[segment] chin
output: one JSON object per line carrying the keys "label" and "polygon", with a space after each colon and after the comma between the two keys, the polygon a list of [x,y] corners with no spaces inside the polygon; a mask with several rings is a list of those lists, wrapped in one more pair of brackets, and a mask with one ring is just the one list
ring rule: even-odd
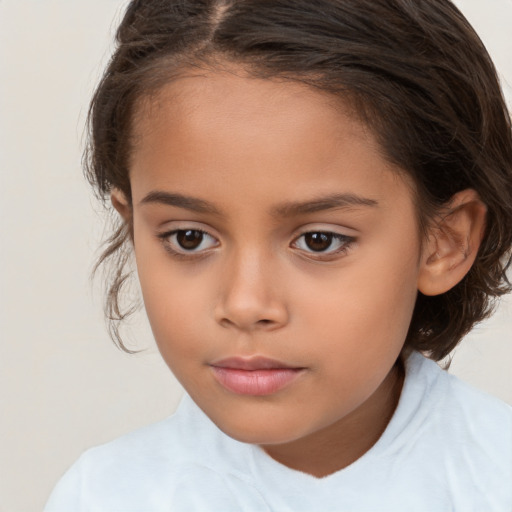
{"label": "chin", "polygon": [[240,442],[259,445],[275,445],[284,444],[298,439],[304,436],[306,433],[299,432],[296,426],[289,424],[292,422],[281,422],[274,420],[266,422],[262,422],[260,418],[258,421],[251,421],[247,418],[243,421],[238,422],[228,421],[216,421],[212,418],[217,427],[228,436]]}
{"label": "chin", "polygon": [[288,436],[280,435],[273,435],[266,432],[253,432],[241,431],[227,430],[221,429],[225,434],[239,442],[250,444],[259,445],[274,445],[283,444],[291,441]]}

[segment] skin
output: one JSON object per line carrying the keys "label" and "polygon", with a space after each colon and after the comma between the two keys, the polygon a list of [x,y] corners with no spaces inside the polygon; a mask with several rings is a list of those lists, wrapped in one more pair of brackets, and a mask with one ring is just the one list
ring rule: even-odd
{"label": "skin", "polygon": [[[220,429],[237,440],[258,444],[272,457],[286,466],[320,477],[346,467],[366,452],[379,438],[396,408],[403,381],[403,368],[397,363],[409,326],[418,289],[434,295],[450,288],[468,271],[481,236],[484,210],[471,190],[455,200],[460,207],[453,217],[459,229],[437,236],[434,232],[421,245],[411,184],[384,157],[372,133],[339,101],[301,84],[249,78],[240,70],[236,73],[212,71],[175,80],[139,106],[134,125],[135,142],[130,169],[133,205],[116,189],[111,199],[127,222],[132,222],[136,262],[147,313],[162,357],[193,399]],[[231,356],[263,356],[305,369],[292,384],[268,396],[241,395],[227,390],[214,378],[211,363]],[[282,202],[304,202],[335,193],[356,195],[367,203],[277,217],[270,214]],[[198,212],[147,198],[154,191],[191,196],[213,204],[219,213]],[[165,235],[173,230],[199,229],[208,233],[191,253],[179,245],[176,236]],[[315,252],[301,234],[333,232],[347,237]],[[474,246],[461,252],[460,238]],[[169,247],[185,255],[179,258],[169,252]]]}

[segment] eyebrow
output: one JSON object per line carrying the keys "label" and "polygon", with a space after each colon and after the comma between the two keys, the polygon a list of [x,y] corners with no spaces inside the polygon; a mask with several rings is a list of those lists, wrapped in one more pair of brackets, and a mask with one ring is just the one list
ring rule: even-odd
{"label": "eyebrow", "polygon": [[[354,194],[347,193],[343,194],[330,194],[302,202],[284,202],[273,207],[270,213],[273,218],[285,218],[322,211],[336,209],[345,209],[362,206],[371,207],[377,207],[378,203],[376,200],[359,196]],[[214,205],[202,199],[177,193],[173,193],[162,191],[152,191],[145,196],[140,202],[140,204],[160,204],[182,208],[199,213],[210,214],[218,216],[223,216],[223,212]]]}
{"label": "eyebrow", "polygon": [[195,212],[212,214],[221,216],[223,213],[212,204],[201,199],[176,193],[172,193],[161,191],[152,191],[145,196],[140,202],[140,204],[149,204],[153,203],[179,207]]}

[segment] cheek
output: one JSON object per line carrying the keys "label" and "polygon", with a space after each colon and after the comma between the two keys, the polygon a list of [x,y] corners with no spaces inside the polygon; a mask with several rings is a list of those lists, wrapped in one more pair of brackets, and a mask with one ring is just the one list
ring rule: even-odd
{"label": "cheek", "polygon": [[190,274],[194,270],[184,265],[178,265],[170,260],[170,256],[158,244],[141,237],[135,241],[137,269],[146,311],[155,339],[163,355],[171,349],[175,352],[192,353],[202,338],[197,336],[205,327],[205,310],[208,300],[208,296],[204,285],[199,287]]}
{"label": "cheek", "polygon": [[145,282],[142,287],[146,311],[157,346],[164,360],[177,378],[181,380],[186,375],[190,373],[187,369],[203,359],[207,360],[210,356],[211,347],[205,334],[209,331],[205,321],[205,313],[200,301],[205,299],[199,290],[190,290],[186,293],[181,290],[179,280],[166,279],[163,283],[160,279],[152,285],[151,280]]}
{"label": "cheek", "polygon": [[304,307],[299,331],[307,332],[312,341],[306,349],[308,358],[315,364],[318,385],[323,389],[334,391],[325,395],[325,407],[332,407],[328,402],[334,396],[337,401],[342,397],[348,412],[367,399],[383,381],[395,362],[403,346],[409,326],[416,296],[414,271],[382,275],[375,266],[372,272],[366,267],[364,271],[352,273],[337,280],[327,295],[322,291],[323,301],[312,301]]}
{"label": "cheek", "polygon": [[[333,362],[348,359],[360,361],[362,365],[375,361],[388,359],[392,353],[400,352],[408,330],[417,294],[417,274],[416,253],[410,250],[409,256],[405,257],[396,251],[370,251],[366,254],[360,253],[325,286],[310,293],[310,299],[304,303],[301,322],[303,329],[308,330],[308,326],[316,325],[315,334],[318,340],[323,340],[325,352],[330,354]],[[356,364],[354,372],[358,371]]]}

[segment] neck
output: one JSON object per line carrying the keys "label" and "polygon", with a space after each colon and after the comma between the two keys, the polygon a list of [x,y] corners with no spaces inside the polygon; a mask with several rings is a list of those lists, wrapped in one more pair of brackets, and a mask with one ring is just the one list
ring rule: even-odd
{"label": "neck", "polygon": [[310,474],[316,477],[323,477],[345,468],[357,460],[375,444],[386,428],[397,406],[402,388],[405,373],[402,361],[399,359],[377,390],[362,404],[348,415],[328,427],[303,438],[287,443],[279,445],[266,445],[262,447],[272,458],[290,468]]}

